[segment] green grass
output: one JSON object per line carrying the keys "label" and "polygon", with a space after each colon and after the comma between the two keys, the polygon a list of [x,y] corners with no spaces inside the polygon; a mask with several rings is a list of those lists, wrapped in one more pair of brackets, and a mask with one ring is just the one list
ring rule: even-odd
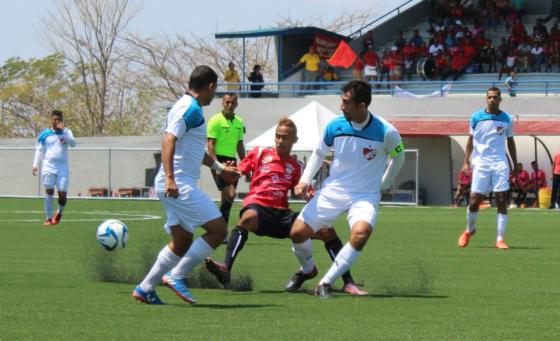
{"label": "green grass", "polygon": [[[309,294],[318,279],[305,284],[303,293],[290,294],[283,291],[284,286],[298,265],[288,240],[278,240],[251,235],[234,268],[234,272],[251,276],[254,290],[244,292],[215,289],[193,289],[198,305],[191,306],[182,302],[166,288],[159,288],[158,292],[167,306],[149,306],[135,302],[130,295],[135,284],[144,274],[167,239],[161,228],[164,219],[134,220],[141,215],[164,216],[159,202],[70,200],[62,224],[46,229],[42,224],[42,200],[0,198],[0,340],[43,339],[192,339],[196,340],[333,339],[361,340],[382,339],[410,340],[489,339],[554,340],[560,336],[560,282],[559,241],[560,215],[559,211],[511,210],[506,240],[512,249],[504,251],[494,249],[495,227],[495,210],[487,209],[480,212],[477,234],[466,249],[456,248],[456,241],[465,224],[465,209],[381,207],[377,229],[352,270],[354,277],[372,295],[365,297],[353,297],[340,293],[331,300],[321,300]],[[122,219],[130,230],[129,246],[114,254],[108,254],[94,241],[97,224],[108,218]],[[314,241],[314,256],[322,275],[330,262],[321,244]],[[100,281],[98,267],[104,264],[120,283]],[[336,225],[338,232],[345,241],[349,230],[341,218]],[[222,260],[225,247],[220,247],[213,256]],[[231,216],[236,218],[239,208],[236,204]]]}

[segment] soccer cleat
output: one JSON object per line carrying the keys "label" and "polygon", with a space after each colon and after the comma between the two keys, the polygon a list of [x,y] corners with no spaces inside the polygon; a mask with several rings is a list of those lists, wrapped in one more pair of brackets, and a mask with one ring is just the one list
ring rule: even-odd
{"label": "soccer cleat", "polygon": [[162,280],[163,284],[171,289],[178,296],[183,300],[188,303],[193,304],[196,302],[193,296],[188,289],[186,279],[182,278],[175,277],[171,275],[170,271],[163,276]]}
{"label": "soccer cleat", "polygon": [[314,266],[313,270],[309,273],[305,273],[304,274],[302,270],[300,270],[294,274],[286,286],[285,290],[289,292],[297,291],[302,285],[305,281],[313,278],[317,276],[318,272],[316,266]]}
{"label": "soccer cleat", "polygon": [[458,246],[461,247],[465,247],[468,245],[470,238],[476,233],[476,229],[471,232],[465,231],[460,237],[458,241]]}
{"label": "soccer cleat", "polygon": [[208,271],[213,274],[220,283],[225,286],[226,285],[230,283],[230,273],[229,269],[224,265],[226,264],[220,263],[218,262],[209,257],[208,256],[205,260],[205,265]]}
{"label": "soccer cleat", "polygon": [[52,219],[52,224],[55,225],[59,223],[60,222],[62,218],[62,214],[58,212],[57,212]]}
{"label": "soccer cleat", "polygon": [[46,226],[53,225],[52,219],[49,218],[45,220],[43,224],[44,225]]}
{"label": "soccer cleat", "polygon": [[509,249],[508,245],[506,244],[504,240],[500,240],[496,242],[495,247],[498,249],[502,249],[504,250]]}
{"label": "soccer cleat", "polygon": [[355,283],[349,283],[344,286],[343,291],[351,295],[359,296],[363,296],[368,295],[368,292],[360,289]]}
{"label": "soccer cleat", "polygon": [[322,283],[317,286],[315,292],[315,296],[320,297],[318,298],[328,299],[333,297],[333,290],[330,284],[328,283]]}
{"label": "soccer cleat", "polygon": [[148,304],[157,305],[161,305],[165,304],[157,295],[155,291],[144,292],[140,287],[141,286],[137,286],[132,293],[133,298],[143,303]]}

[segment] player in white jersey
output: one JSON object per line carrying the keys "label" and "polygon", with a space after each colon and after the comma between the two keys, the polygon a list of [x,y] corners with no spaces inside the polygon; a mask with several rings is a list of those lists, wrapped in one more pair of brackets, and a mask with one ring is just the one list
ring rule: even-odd
{"label": "player in white jersey", "polygon": [[333,282],[349,269],[359,256],[375,226],[376,219],[381,190],[389,188],[404,162],[403,144],[398,131],[387,121],[370,113],[367,108],[371,102],[371,85],[366,82],[355,80],[346,84],[342,89],[342,99],[341,110],[344,116],[332,120],[325,129],[323,138],[309,160],[299,183],[294,189],[295,195],[306,195],[308,187],[321,165],[325,156],[330,150],[334,148],[334,158],[331,164],[330,174],[319,191],[303,209],[292,227],[291,235],[293,250],[301,265],[300,271],[308,280],[316,275],[312,252],[311,236],[317,231],[331,226],[340,215],[347,212],[347,220],[351,230],[349,242],[339,252],[329,270],[319,282],[314,294],[323,298],[331,298]]}
{"label": "player in white jersey", "polygon": [[[67,201],[68,179],[69,175],[68,162],[68,146],[74,147],[77,144],[71,130],[64,127],[63,114],[60,110],[54,110],[51,115],[52,128],[46,128],[39,135],[33,164],[32,173],[35,176],[38,172],[41,163],[41,174],[46,193],[44,201],[44,206],[46,217],[43,225],[55,225],[59,223],[62,218],[63,211]],[[52,206],[55,186],[58,191],[58,208],[56,213],[53,217]]]}
{"label": "player in white jersey", "polygon": [[[239,171],[233,167],[226,166],[214,160],[205,152],[206,138],[206,123],[203,116],[202,106],[208,106],[214,98],[217,84],[217,74],[207,66],[197,66],[190,76],[188,92],[176,102],[170,110],[167,119],[162,145],[162,165],[155,179],[155,190],[166,211],[165,231],[171,235],[171,242],[161,250],[154,265],[141,283],[134,289],[132,296],[139,301],[149,304],[163,304],[155,292],[155,286],[161,282],[170,288],[184,301],[195,304],[194,298],[187,288],[186,276],[223,241],[227,233],[226,223],[213,201],[197,187],[201,163],[219,172],[234,176],[239,175]],[[194,230],[200,225],[207,231],[193,242]]]}
{"label": "player in white jersey", "polygon": [[505,147],[506,143],[513,163],[513,177],[516,178],[518,173],[516,147],[513,135],[513,121],[511,116],[500,109],[501,92],[497,87],[492,87],[487,90],[486,95],[487,108],[473,113],[470,122],[470,133],[467,143],[463,170],[473,169],[473,177],[469,205],[467,211],[467,227],[458,240],[458,246],[463,247],[467,246],[471,237],[477,231],[475,226],[479,207],[487,194],[494,191],[497,207],[497,235],[495,247],[499,249],[509,249],[504,239],[507,223],[507,208],[510,170]]}

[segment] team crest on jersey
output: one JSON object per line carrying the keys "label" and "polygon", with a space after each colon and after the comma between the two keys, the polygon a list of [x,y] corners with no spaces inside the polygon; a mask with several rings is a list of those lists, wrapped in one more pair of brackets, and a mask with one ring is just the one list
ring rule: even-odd
{"label": "team crest on jersey", "polygon": [[497,132],[499,135],[503,135],[505,131],[505,128],[501,126],[497,126],[497,129],[496,127]]}
{"label": "team crest on jersey", "polygon": [[369,147],[364,147],[362,153],[363,151],[363,156],[364,156],[367,161],[374,159],[377,153],[377,150],[371,146],[367,146]]}
{"label": "team crest on jersey", "polygon": [[294,167],[290,164],[286,164],[286,172],[289,174],[293,173],[294,169]]}
{"label": "team crest on jersey", "polygon": [[273,156],[270,154],[266,154],[268,155],[263,156],[262,161],[264,163],[269,163],[273,160]]}

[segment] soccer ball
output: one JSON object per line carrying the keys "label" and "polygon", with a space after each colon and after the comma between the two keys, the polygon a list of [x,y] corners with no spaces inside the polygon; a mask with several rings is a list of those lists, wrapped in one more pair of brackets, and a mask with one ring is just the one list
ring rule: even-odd
{"label": "soccer ball", "polygon": [[128,241],[128,229],[125,224],[118,220],[112,219],[105,221],[99,225],[96,236],[99,243],[108,251],[112,251],[120,248],[124,248]]}

